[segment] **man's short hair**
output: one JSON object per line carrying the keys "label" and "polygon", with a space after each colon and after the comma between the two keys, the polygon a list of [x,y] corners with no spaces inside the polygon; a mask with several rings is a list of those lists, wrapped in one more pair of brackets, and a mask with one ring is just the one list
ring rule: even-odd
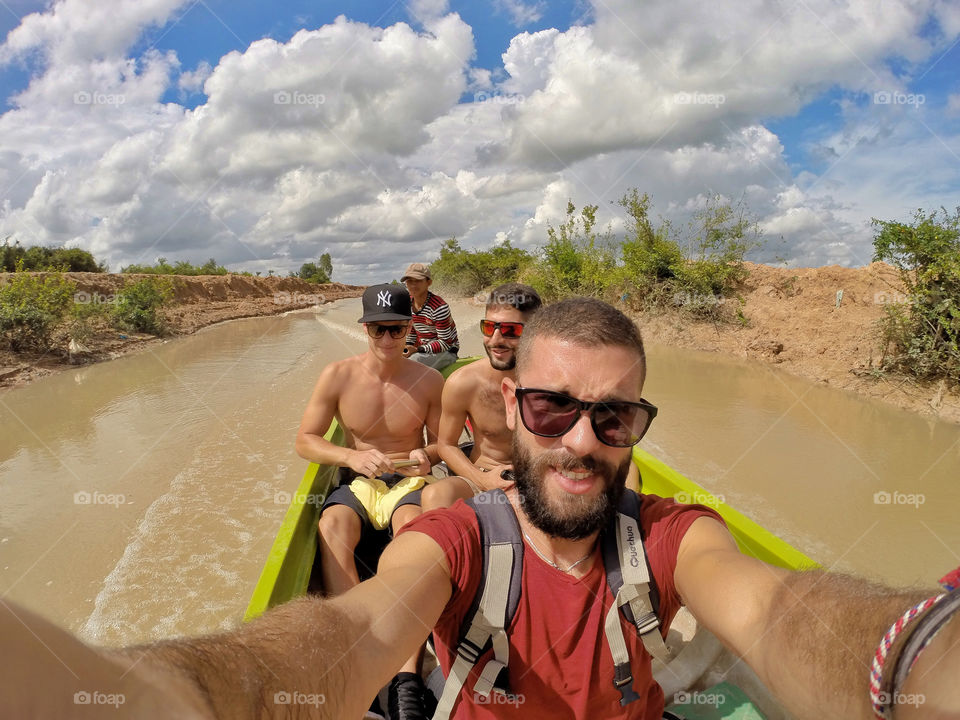
{"label": "man's short hair", "polygon": [[579,346],[596,347],[599,353],[605,347],[622,347],[636,353],[645,367],[645,351],[640,331],[632,320],[611,305],[593,298],[577,297],[567,299],[545,306],[534,314],[526,324],[517,351],[517,373],[526,365],[535,361],[535,357],[529,357],[532,344],[538,336],[559,337]]}
{"label": "man's short hair", "polygon": [[539,309],[543,304],[539,295],[535,289],[528,285],[513,282],[500,285],[489,293],[486,300],[486,310],[499,306],[512,307],[523,313],[530,313]]}

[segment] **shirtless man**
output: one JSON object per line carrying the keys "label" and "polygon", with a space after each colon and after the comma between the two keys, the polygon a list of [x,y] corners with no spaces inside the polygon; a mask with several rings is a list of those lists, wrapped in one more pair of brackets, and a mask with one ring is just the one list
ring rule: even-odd
{"label": "shirtless man", "polygon": [[[363,315],[360,319],[369,335],[367,352],[326,366],[320,375],[301,422],[295,446],[299,456],[317,463],[349,468],[352,480],[331,492],[321,511],[319,530],[324,589],[331,595],[338,595],[361,582],[353,555],[364,530],[396,530],[421,513],[418,494],[438,457],[436,442],[443,380],[438,371],[404,359],[402,352],[411,317],[411,303],[406,289],[396,285],[379,285],[368,288],[362,297]],[[346,434],[346,447],[335,445],[323,437],[335,417]],[[416,461],[413,466],[397,468],[396,461]],[[424,428],[429,444],[424,447]]]}
{"label": "shirtless man", "polygon": [[[329,494],[322,508],[318,526],[323,584],[328,595],[339,595],[361,582],[354,554],[364,532],[377,531],[393,534],[421,513],[420,492],[438,456],[436,444],[443,379],[438,370],[407,360],[402,352],[412,319],[410,295],[398,285],[379,285],[366,288],[362,298],[363,315],[360,319],[368,334],[368,351],[324,367],[301,422],[295,446],[300,456],[313,462],[349,468],[350,476]],[[401,710],[412,702],[422,704],[423,688],[418,672],[422,656],[418,651],[403,664],[387,689],[391,717],[406,720]],[[323,437],[335,417],[344,430],[347,447],[336,446]],[[424,447],[424,429],[429,443]],[[415,462],[411,467],[400,461]]]}
{"label": "shirtless man", "polygon": [[[456,476],[443,479],[423,491],[423,511],[450,506],[458,499],[466,499],[486,490],[507,487],[510,483],[501,479],[501,472],[511,468],[512,432],[507,428],[501,386],[504,377],[514,379],[517,347],[525,322],[543,303],[533,287],[517,283],[508,283],[495,288],[489,295],[484,318],[480,323],[484,346],[489,362],[474,362],[459,369],[449,376],[443,388],[439,441],[440,456]],[[474,436],[474,444],[469,459],[457,444],[466,419],[470,421]]]}

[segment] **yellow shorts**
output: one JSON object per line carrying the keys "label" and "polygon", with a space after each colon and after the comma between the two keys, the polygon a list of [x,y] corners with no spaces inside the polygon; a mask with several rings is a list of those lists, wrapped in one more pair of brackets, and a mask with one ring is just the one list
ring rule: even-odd
{"label": "yellow shorts", "polygon": [[433,481],[433,477],[416,476],[404,478],[391,487],[381,479],[365,477],[357,477],[350,483],[349,488],[363,507],[373,527],[379,530],[385,529],[389,526],[392,515],[398,503],[407,495],[420,489],[426,484]]}

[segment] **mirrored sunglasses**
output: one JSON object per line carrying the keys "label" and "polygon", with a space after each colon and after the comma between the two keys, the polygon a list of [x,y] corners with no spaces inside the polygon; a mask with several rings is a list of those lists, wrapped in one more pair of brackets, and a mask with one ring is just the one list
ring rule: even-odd
{"label": "mirrored sunglasses", "polygon": [[483,335],[487,337],[492,337],[498,328],[500,330],[502,337],[510,339],[519,338],[522,334],[525,323],[517,322],[497,322],[486,320],[480,320],[480,328]]}

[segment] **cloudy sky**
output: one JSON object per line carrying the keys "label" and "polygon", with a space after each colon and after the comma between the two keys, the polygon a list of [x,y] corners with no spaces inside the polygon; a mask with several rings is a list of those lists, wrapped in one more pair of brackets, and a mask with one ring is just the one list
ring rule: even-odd
{"label": "cloudy sky", "polygon": [[908,219],[916,208],[960,205],[960,5],[954,0],[658,0],[654,1],[438,0],[335,2],[228,0],[0,0],[0,235],[29,244],[68,244],[90,250],[114,269],[162,257],[202,262],[211,256],[234,269],[284,273],[329,251],[338,281],[362,283],[397,277],[406,262],[434,259],[443,240],[454,235],[469,249],[507,240],[530,249],[544,242],[546,227],[561,220],[567,202],[598,205],[614,232],[624,226],[616,201],[632,186],[652,195],[655,213],[680,223],[713,195],[744,202],[763,227],[768,246],[756,259],[800,265],[863,265],[871,260],[870,218]]}

